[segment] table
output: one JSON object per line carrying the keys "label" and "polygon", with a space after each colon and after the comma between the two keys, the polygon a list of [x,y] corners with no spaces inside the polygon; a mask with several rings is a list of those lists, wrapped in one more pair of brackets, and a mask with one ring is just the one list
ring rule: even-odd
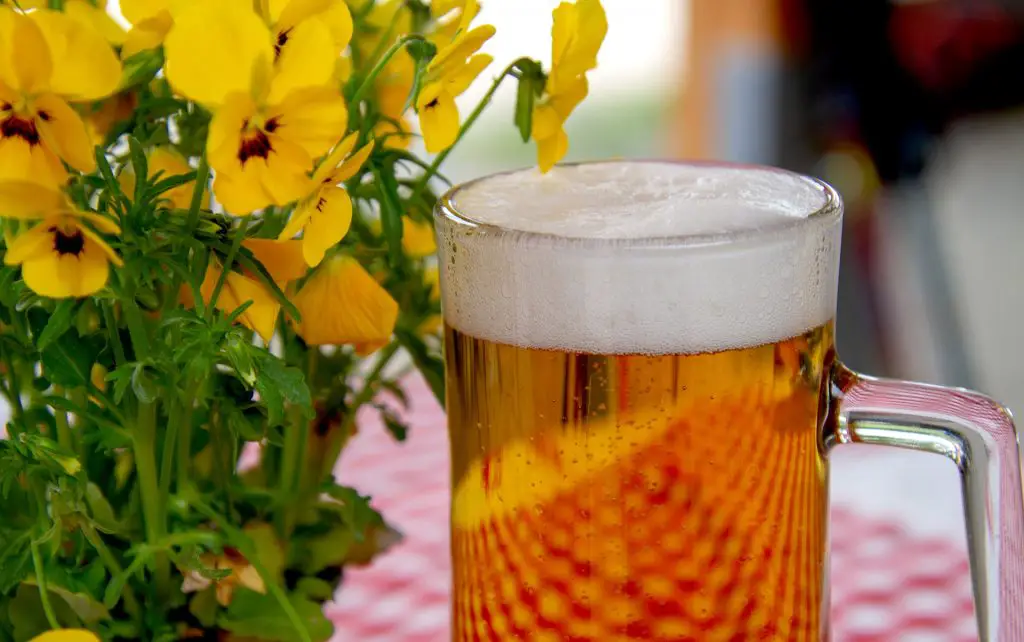
{"label": "table", "polygon": [[[845,445],[834,453],[832,470],[831,609],[834,642],[972,642],[977,640],[958,482],[954,466],[939,456]],[[341,458],[337,472],[342,481],[373,497],[373,503],[405,536],[404,541],[367,568],[349,570],[337,602],[327,609],[339,629],[332,642],[442,642],[449,638],[448,457],[444,414],[421,379],[408,380],[410,434],[407,443],[396,444],[370,412],[360,418],[360,431]]]}

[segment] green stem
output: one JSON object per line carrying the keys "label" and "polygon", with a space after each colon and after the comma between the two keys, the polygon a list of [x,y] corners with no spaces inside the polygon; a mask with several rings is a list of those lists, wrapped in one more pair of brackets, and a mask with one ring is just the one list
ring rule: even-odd
{"label": "green stem", "polygon": [[289,421],[286,428],[285,440],[282,456],[282,466],[279,481],[282,499],[279,526],[280,535],[285,538],[289,537],[293,531],[296,518],[298,498],[296,496],[297,479],[304,455],[309,425],[300,407],[294,405],[289,412]]}
{"label": "green stem", "polygon": [[225,258],[225,262],[211,295],[208,303],[207,314],[209,318],[212,318],[220,294],[228,276],[232,269],[234,262],[247,231],[247,225],[245,221],[241,221],[237,228],[229,250]]}
{"label": "green stem", "polygon": [[[57,437],[58,443],[61,447],[70,452],[75,452],[72,436],[66,412],[60,410],[54,409],[54,416],[57,429]],[[63,396],[63,390],[60,386],[56,386],[54,391],[56,395]]]}
{"label": "green stem", "polygon": [[[210,175],[210,169],[205,152],[200,156],[196,174],[195,189],[189,207],[185,232],[186,238],[190,238],[194,236],[195,231],[198,226],[200,212],[202,208],[203,197],[206,190]],[[177,296],[176,290],[171,296]]]}
{"label": "green stem", "polygon": [[14,413],[13,414],[16,419],[20,419],[24,414],[24,408],[22,398],[22,391],[20,381],[13,360],[5,351],[4,356],[4,364],[7,371],[7,378],[10,383],[10,394],[9,399],[13,406]]}
{"label": "green stem", "polygon": [[[158,480],[155,453],[156,427],[156,404],[139,402],[138,422],[133,432],[135,461],[138,478],[145,524],[147,541],[155,547],[161,541],[165,528],[165,523]],[[162,597],[169,595],[170,567],[166,553],[159,553],[156,557],[156,585],[158,595]]]}
{"label": "green stem", "polygon": [[350,125],[355,115],[359,110],[360,101],[373,85],[376,79],[380,74],[391,59],[403,48],[411,42],[427,42],[426,38],[418,34],[408,34],[402,37],[389,48],[377,62],[357,89],[349,101],[350,109]]}
{"label": "green stem", "polygon": [[131,337],[135,361],[143,361],[147,359],[150,353],[150,345],[149,336],[143,320],[141,310],[135,300],[133,295],[123,306],[123,310],[127,326]]}
{"label": "green stem", "polygon": [[[102,539],[92,524],[84,520],[80,525],[81,530],[86,539],[96,551],[99,558],[113,578],[123,574],[123,568]],[[122,595],[127,612],[137,620],[141,620],[142,613],[139,603],[131,586],[126,583],[124,591]]]}
{"label": "green stem", "polygon": [[483,112],[490,102],[504,80],[512,74],[517,66],[522,62],[531,59],[523,57],[513,62],[496,78],[488,91],[463,123],[455,141],[447,148],[437,155],[413,192],[410,200],[414,201],[418,199],[421,193],[427,186],[429,182],[437,173],[439,168]]}
{"label": "green stem", "polygon": [[104,303],[102,306],[104,318],[104,322],[110,335],[110,342],[113,348],[116,366],[123,365],[127,361],[119,330],[111,303]]}
{"label": "green stem", "polygon": [[59,623],[50,600],[48,588],[48,582],[46,577],[42,559],[39,549],[38,543],[33,539],[30,544],[32,559],[42,605],[49,626],[53,629],[58,629],[62,628]]}
{"label": "green stem", "polygon": [[250,538],[242,531],[235,527],[219,513],[206,504],[199,496],[194,494],[189,499],[190,504],[199,512],[215,523],[231,540],[236,547],[259,574],[271,596],[279,603],[302,642],[312,642],[311,636],[302,619],[275,578],[263,564],[257,555],[255,546]]}
{"label": "green stem", "polygon": [[362,388],[348,408],[342,427],[342,434],[347,434],[354,424],[358,410],[372,399],[376,391],[374,386],[391,360],[397,353],[401,345],[396,340],[383,348],[373,368],[364,380]]}
{"label": "green stem", "polygon": [[[186,389],[183,398],[172,406],[169,414],[167,428],[164,438],[159,478],[160,494],[165,506],[169,501],[173,466],[176,452],[178,456],[177,468],[178,474],[178,485],[179,489],[183,486],[185,477],[188,473],[188,464],[182,465],[181,458],[188,458],[190,454],[190,443],[186,441],[184,450],[181,446],[181,435],[186,423],[191,424],[194,400],[201,382],[193,381]],[[191,440],[191,431],[187,430],[187,439]]]}

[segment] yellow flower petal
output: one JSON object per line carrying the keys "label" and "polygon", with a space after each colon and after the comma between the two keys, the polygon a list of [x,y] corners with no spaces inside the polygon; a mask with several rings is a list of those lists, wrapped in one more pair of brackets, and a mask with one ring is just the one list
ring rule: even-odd
{"label": "yellow flower petal", "polygon": [[335,69],[335,59],[338,54],[331,32],[324,22],[316,18],[310,18],[276,35],[276,42],[280,45],[275,74],[272,81],[268,100],[270,104],[278,103],[293,91],[300,88],[325,86],[332,79]]}
{"label": "yellow flower petal", "polygon": [[92,29],[83,28],[79,22],[64,14],[52,11],[37,11],[28,15],[44,35],[53,60],[53,69],[49,85],[50,90],[73,101],[91,101],[103,98],[113,93],[119,85],[122,71],[119,59],[104,37],[98,32]]}
{"label": "yellow flower petal", "polygon": [[53,70],[53,59],[45,37],[39,27],[32,19],[4,8],[0,13],[0,48],[3,58],[0,68],[0,81],[14,90],[26,94],[32,93],[49,87]]}
{"label": "yellow flower petal", "polygon": [[271,137],[273,151],[265,162],[257,165],[263,173],[262,181],[265,189],[272,197],[275,205],[287,205],[302,198],[310,193],[312,186],[308,173],[312,168],[312,159],[301,146],[281,137]]}
{"label": "yellow flower petal", "polygon": [[140,52],[158,47],[163,43],[174,24],[171,14],[165,11],[142,21],[135,23],[126,36],[121,53],[122,58],[126,59]]}
{"label": "yellow flower petal", "polygon": [[560,86],[597,66],[597,55],[606,35],[608,27],[607,18],[599,0],[578,0],[575,4],[563,3],[553,11],[554,22],[552,32],[552,68],[548,81],[549,91],[556,93],[561,92]]}
{"label": "yellow flower petal", "polygon": [[139,23],[170,10],[172,4],[172,0],[120,0],[119,6],[124,18],[134,25],[138,25]]}
{"label": "yellow flower petal", "polygon": [[579,104],[588,94],[588,82],[585,76],[579,76],[562,84],[559,92],[552,95],[550,101],[552,106],[556,111],[563,122],[567,119]]}
{"label": "yellow flower petal", "polygon": [[[259,282],[236,272],[230,272],[226,277],[215,307],[229,314],[247,302],[253,302],[237,320],[257,333],[268,343],[273,336],[280,307],[273,295]],[[201,295],[205,301],[209,302],[223,268],[217,262],[211,262],[200,288]]]}
{"label": "yellow flower petal", "polygon": [[264,239],[250,239],[243,242],[244,246],[252,252],[254,256],[266,269],[275,282],[282,287],[306,274],[307,266],[303,256],[302,245],[300,241]]}
{"label": "yellow flower petal", "polygon": [[496,32],[495,27],[491,25],[481,25],[469,31],[461,33],[450,45],[441,49],[428,65],[428,71],[444,77],[446,68],[453,64],[461,64],[480,49]]}
{"label": "yellow flower petal", "polygon": [[313,181],[318,184],[323,182],[329,178],[351,152],[355,145],[359,137],[358,132],[353,132],[348,135],[339,143],[334,148],[323,162],[319,166],[313,176]]}
{"label": "yellow flower petal", "polygon": [[179,14],[165,42],[166,72],[168,79],[177,92],[196,101],[210,105],[219,105],[233,92],[251,93],[255,78],[261,75],[268,75],[274,56],[270,31],[256,13],[238,2],[199,2]]}
{"label": "yellow flower petal", "polygon": [[407,254],[415,259],[431,255],[437,250],[436,242],[433,228],[430,224],[410,219],[405,219],[403,227],[402,247]]}
{"label": "yellow flower petal", "polygon": [[543,103],[535,106],[533,112],[531,137],[535,140],[541,140],[549,138],[557,134],[563,125],[563,121],[554,107],[549,104]]}
{"label": "yellow flower petal", "polygon": [[63,185],[67,178],[67,173],[59,158],[53,151],[43,144],[30,144],[20,137],[0,137],[0,181],[9,180],[22,180],[37,183],[55,188]]}
{"label": "yellow flower petal", "polygon": [[371,141],[349,157],[331,173],[330,180],[333,184],[341,183],[350,179],[359,171],[366,162],[373,150],[374,143]]}
{"label": "yellow flower petal", "polygon": [[569,142],[568,137],[564,130],[560,130],[553,136],[536,141],[538,156],[538,164],[541,172],[546,173],[567,154]]}
{"label": "yellow flower petal", "polygon": [[62,193],[58,190],[28,181],[0,181],[0,218],[11,218],[20,219],[43,218],[56,213],[65,208],[66,202]]}
{"label": "yellow flower petal", "polygon": [[493,57],[487,54],[476,54],[469,59],[466,63],[452,69],[450,73],[445,77],[448,92],[453,96],[458,96],[465,92],[476,78],[492,63]]}
{"label": "yellow flower petal", "polygon": [[340,133],[344,131],[348,120],[348,113],[344,100],[338,91],[332,87],[303,88],[292,92],[280,103],[268,109],[278,123],[275,135],[300,146],[313,158],[319,157],[328,151],[337,140]]}
{"label": "yellow flower petal", "polygon": [[[40,117],[38,128],[43,141],[49,147],[68,164],[81,171],[87,173],[95,171],[96,165],[93,143],[85,123],[79,114],[74,110],[61,98],[54,94],[43,94],[36,99],[35,107]],[[41,118],[45,112],[47,118]]]}
{"label": "yellow flower petal", "polygon": [[99,637],[88,631],[82,630],[62,629],[47,632],[32,638],[31,642],[101,642]]}
{"label": "yellow flower petal", "polygon": [[338,53],[344,50],[350,43],[354,32],[353,20],[347,4],[343,2],[332,2],[326,10],[320,13],[320,19],[326,23],[331,32]]}
{"label": "yellow flower petal", "polygon": [[420,125],[426,149],[430,153],[437,153],[451,146],[457,139],[460,125],[458,108],[453,97],[439,82],[426,87],[421,91],[417,105]]}
{"label": "yellow flower petal", "polygon": [[236,92],[227,96],[222,106],[214,114],[209,127],[207,142],[207,153],[211,167],[218,172],[236,172],[241,170],[241,164],[238,157],[242,139],[242,132],[247,122],[251,122],[257,114],[257,106],[250,95],[240,92]]}
{"label": "yellow flower petal", "polygon": [[305,261],[311,267],[317,266],[323,259],[327,251],[341,241],[348,232],[352,222],[352,203],[348,194],[343,188],[330,186],[321,189],[315,199],[304,205],[310,209],[308,222],[304,230],[302,241],[302,250]]}
{"label": "yellow flower petal", "polygon": [[39,295],[52,298],[84,297],[95,293],[105,287],[109,274],[110,251],[108,246],[94,234],[81,226],[70,216],[47,218],[30,231],[18,237],[9,249],[4,261],[9,264],[21,264],[22,276],[27,286]]}
{"label": "yellow flower petal", "polygon": [[66,0],[64,7],[65,14],[77,20],[82,24],[97,31],[105,40],[114,45],[121,45],[126,41],[127,33],[112,17],[104,8],[95,6],[86,0]]}
{"label": "yellow flower petal", "polygon": [[394,300],[355,259],[345,256],[334,256],[322,264],[294,298],[294,302],[303,318],[296,330],[309,345],[353,344],[357,345],[378,345],[388,340],[393,331],[398,315],[398,305]]}
{"label": "yellow flower petal", "polygon": [[244,216],[273,204],[273,199],[261,185],[261,173],[251,170],[247,171],[230,173],[226,172],[218,172],[213,183],[213,193],[218,202],[231,214]]}

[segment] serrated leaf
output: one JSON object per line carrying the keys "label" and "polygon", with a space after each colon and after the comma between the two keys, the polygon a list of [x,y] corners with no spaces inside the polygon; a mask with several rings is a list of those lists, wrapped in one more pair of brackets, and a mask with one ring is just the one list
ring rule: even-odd
{"label": "serrated leaf", "polygon": [[[29,576],[32,571],[31,548],[31,531],[25,531],[16,533],[8,533],[0,532],[0,595],[6,595],[17,585]],[[5,504],[9,501],[5,499]]]}
{"label": "serrated leaf", "polygon": [[289,367],[280,359],[262,350],[261,354],[257,354],[257,365],[258,375],[254,383],[262,404],[268,411],[268,419],[272,425],[280,424],[283,419],[286,404],[293,404],[302,408],[307,417],[312,417],[312,398],[303,372],[297,368]]}
{"label": "serrated leaf", "polygon": [[62,336],[72,327],[74,320],[74,315],[77,302],[75,299],[63,299],[56,306],[53,312],[50,316],[43,330],[38,336],[36,343],[39,350],[44,350],[54,341]]}
{"label": "serrated leaf", "polygon": [[128,136],[129,153],[136,180],[133,202],[138,203],[144,202],[145,194],[147,187],[148,167],[148,163],[143,146],[134,136]]}
{"label": "serrated leaf", "polygon": [[[261,594],[244,588],[236,590],[226,613],[219,617],[217,622],[220,627],[239,637],[282,642],[301,642],[301,638],[282,607],[273,596]],[[319,603],[300,595],[290,595],[289,601],[296,611],[307,630],[313,642],[326,642],[333,633],[333,625],[324,614]]]}
{"label": "serrated leaf", "polygon": [[381,516],[370,504],[371,497],[360,495],[355,489],[331,483],[324,491],[326,495],[338,502],[341,508],[339,513],[353,533],[356,541],[363,541],[366,533],[371,526],[384,524]]}
{"label": "serrated leaf", "polygon": [[71,388],[85,385],[89,380],[90,371],[103,347],[103,342],[96,337],[82,337],[74,338],[65,333],[41,351],[40,359],[43,369],[43,374],[54,384]]}
{"label": "serrated leaf", "polygon": [[144,549],[137,552],[131,564],[121,573],[111,578],[110,582],[105,590],[103,598],[103,604],[109,609],[114,608],[120,600],[126,583],[148,563],[153,554],[150,549]]}

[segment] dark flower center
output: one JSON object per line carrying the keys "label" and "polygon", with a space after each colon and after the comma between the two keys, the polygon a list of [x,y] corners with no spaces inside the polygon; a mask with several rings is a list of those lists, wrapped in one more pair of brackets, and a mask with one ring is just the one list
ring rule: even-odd
{"label": "dark flower center", "polygon": [[427,103],[425,107],[426,109],[430,109],[434,108],[439,104],[439,100],[436,98]]}
{"label": "dark flower center", "polygon": [[275,60],[279,57],[283,48],[288,42],[291,29],[287,29],[279,33],[276,40],[274,47],[275,53]]}
{"label": "dark flower center", "polygon": [[[40,137],[33,119],[26,119],[19,116],[11,115],[0,122],[0,135],[4,138],[20,138],[32,146],[40,144]],[[47,113],[44,120],[50,119]],[[41,118],[45,112],[40,114]]]}
{"label": "dark flower center", "polygon": [[266,132],[258,128],[247,136],[243,138],[238,154],[238,159],[244,165],[251,158],[255,157],[267,159],[272,151],[272,146]]}
{"label": "dark flower center", "polygon": [[53,249],[61,256],[70,254],[77,257],[83,252],[85,239],[81,231],[76,229],[71,234],[67,234],[58,227],[54,226],[48,229],[53,235],[54,240]]}

